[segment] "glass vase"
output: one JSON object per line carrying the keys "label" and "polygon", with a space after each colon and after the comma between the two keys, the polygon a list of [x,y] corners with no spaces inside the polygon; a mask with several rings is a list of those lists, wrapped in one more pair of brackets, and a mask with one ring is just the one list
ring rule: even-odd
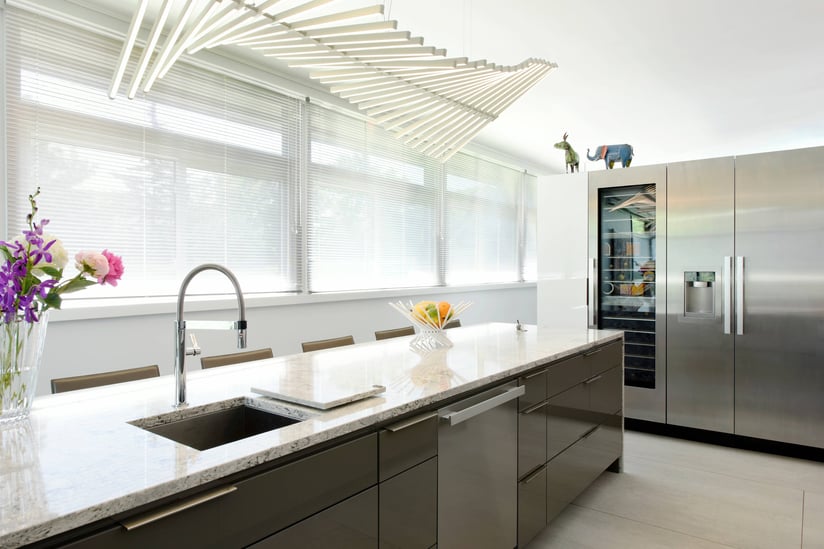
{"label": "glass vase", "polygon": [[38,322],[26,322],[22,319],[16,319],[8,323],[0,322],[0,424],[10,423],[27,417],[35,394],[38,373],[42,357],[48,321],[48,312],[42,314]]}

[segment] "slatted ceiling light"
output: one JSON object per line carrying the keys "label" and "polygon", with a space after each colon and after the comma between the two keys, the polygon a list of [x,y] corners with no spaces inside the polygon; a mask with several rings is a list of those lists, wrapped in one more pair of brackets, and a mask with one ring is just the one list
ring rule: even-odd
{"label": "slatted ceiling light", "polygon": [[[466,57],[448,58],[445,50],[423,45],[423,39],[397,29],[397,22],[382,20],[363,21],[383,14],[383,5],[375,5],[322,14],[318,9],[342,0],[163,0],[161,11],[150,32],[128,90],[128,97],[132,99],[140,85],[148,93],[157,78],[162,78],[185,51],[191,55],[200,50],[229,45],[257,50],[263,55],[284,61],[290,67],[310,69],[309,76],[327,86],[331,92],[347,100],[408,145],[444,162],[456,153],[501,112],[542,78],[557,65],[544,60],[531,58],[516,66],[500,66],[485,60],[469,61]],[[124,44],[119,65],[114,73],[109,96],[115,98],[146,12],[148,0],[140,0]],[[156,50],[172,5],[186,2],[156,56]]]}

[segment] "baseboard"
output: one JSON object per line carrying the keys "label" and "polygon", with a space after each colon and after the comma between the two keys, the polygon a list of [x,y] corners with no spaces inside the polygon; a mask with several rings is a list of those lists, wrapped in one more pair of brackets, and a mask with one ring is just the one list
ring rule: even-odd
{"label": "baseboard", "polygon": [[737,435],[659,423],[625,417],[624,422],[625,429],[713,444],[723,446],[767,453],[815,461],[824,462],[824,449]]}

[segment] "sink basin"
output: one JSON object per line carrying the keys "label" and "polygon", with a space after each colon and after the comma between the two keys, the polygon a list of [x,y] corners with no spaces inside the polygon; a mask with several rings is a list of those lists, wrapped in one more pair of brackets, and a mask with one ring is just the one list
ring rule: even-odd
{"label": "sink basin", "polygon": [[[194,411],[194,415],[190,415],[177,419],[156,418],[152,425],[147,424],[147,420],[140,420],[130,423],[155,434],[199,450],[205,450],[300,422],[302,420],[251,407],[242,401],[229,407],[213,411],[202,412]],[[175,413],[168,416],[174,418]]]}

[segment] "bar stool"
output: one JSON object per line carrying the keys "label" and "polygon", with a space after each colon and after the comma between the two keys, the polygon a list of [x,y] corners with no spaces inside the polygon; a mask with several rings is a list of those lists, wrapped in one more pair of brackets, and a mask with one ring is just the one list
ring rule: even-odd
{"label": "bar stool", "polygon": [[354,344],[353,336],[349,335],[336,338],[304,342],[301,343],[303,352],[307,352],[343,346]]}
{"label": "bar stool", "polygon": [[201,357],[201,365],[202,369],[222,366],[269,358],[273,358],[273,353],[270,347],[254,350],[220,355],[204,356]]}
{"label": "bar stool", "polygon": [[379,331],[375,331],[375,336],[376,340],[380,340],[411,335],[415,335],[414,327],[410,326],[401,328],[391,329]]}
{"label": "bar stool", "polygon": [[85,375],[60,378],[55,378],[51,380],[51,390],[53,394],[69,391],[149,378],[155,377],[159,377],[159,369],[157,365],[151,365],[142,367]]}

